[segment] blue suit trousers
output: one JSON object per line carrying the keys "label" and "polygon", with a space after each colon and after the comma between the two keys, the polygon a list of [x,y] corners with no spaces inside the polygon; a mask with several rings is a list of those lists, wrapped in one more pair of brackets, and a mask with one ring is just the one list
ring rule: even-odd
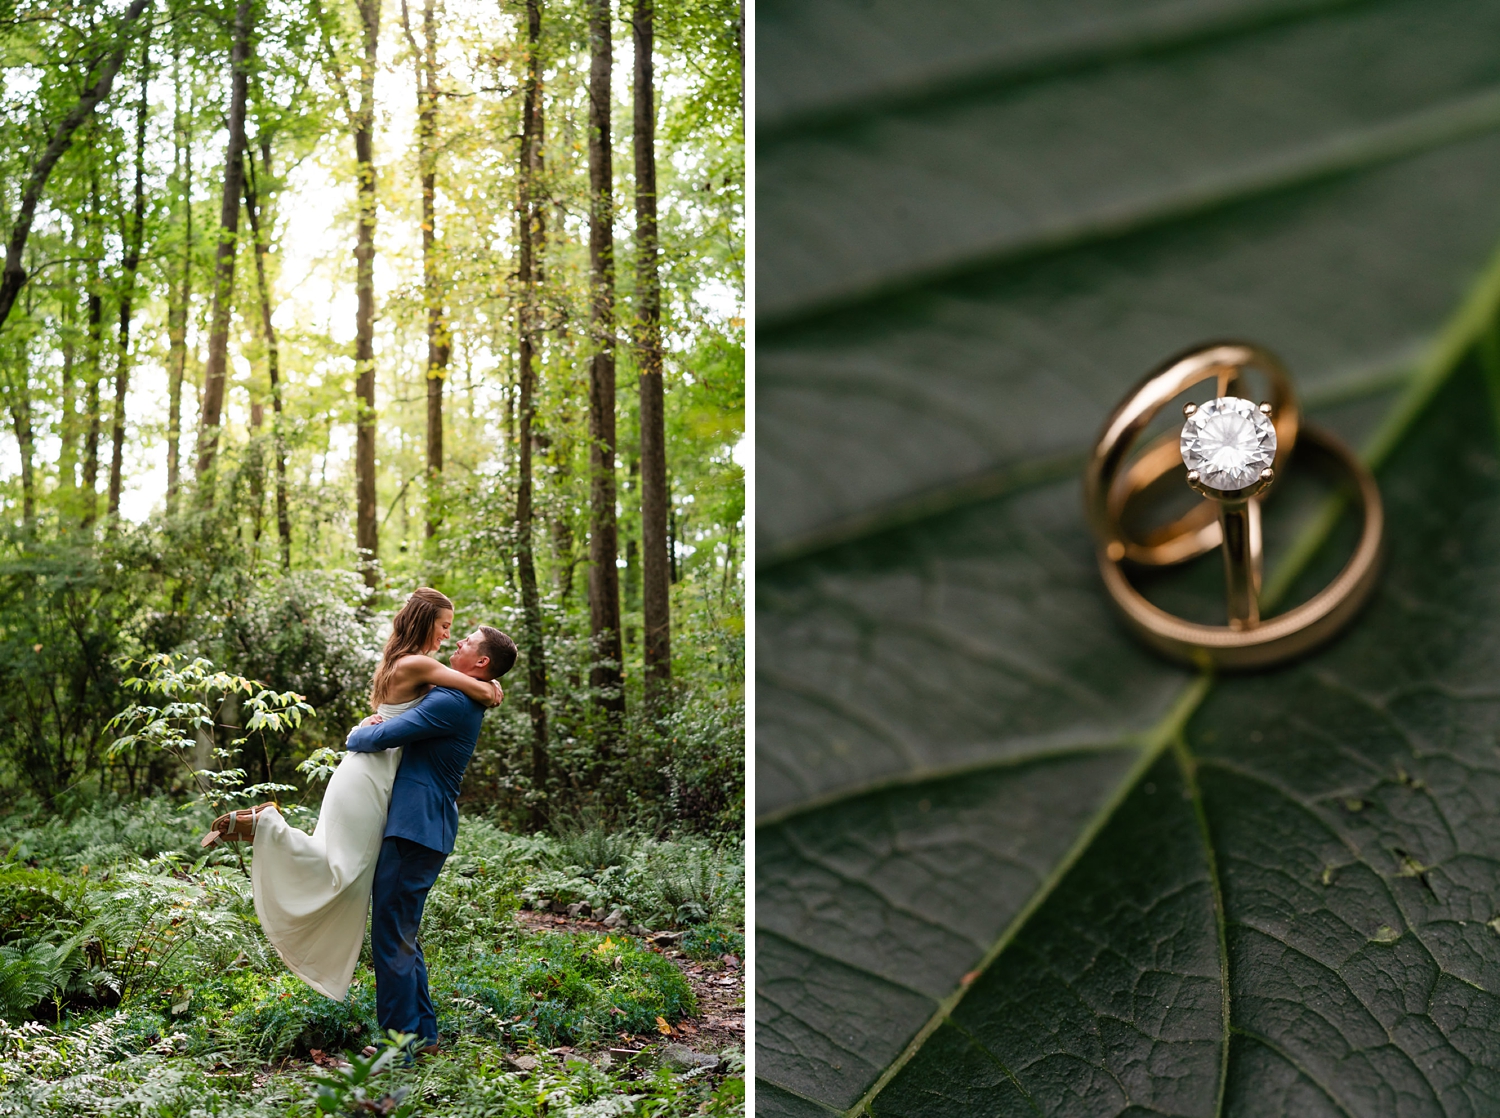
{"label": "blue suit trousers", "polygon": [[377,1018],[382,1032],[392,1029],[417,1035],[416,1047],[438,1042],[437,1022],[428,987],[427,973],[418,935],[425,900],[448,855],[401,837],[384,838],[373,881],[371,937],[376,982]]}

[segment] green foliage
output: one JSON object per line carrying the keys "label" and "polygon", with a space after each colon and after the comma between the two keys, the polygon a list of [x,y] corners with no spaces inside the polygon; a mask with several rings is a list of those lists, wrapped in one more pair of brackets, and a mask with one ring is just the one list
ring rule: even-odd
{"label": "green foliage", "polygon": [[[600,736],[610,728],[589,710],[587,689],[571,690],[560,684],[554,691],[555,706],[570,717],[556,722],[559,730],[549,750],[555,772],[547,793],[555,815],[552,829],[567,833],[579,819],[593,819],[614,829],[661,833],[682,830],[739,835],[744,814],[745,710],[741,693],[743,633],[723,633],[710,656],[724,655],[725,662],[697,665],[719,679],[704,679],[702,688],[683,687],[672,710],[660,719],[633,707],[620,728],[617,751],[603,761],[599,749]],[[508,701],[484,722],[479,744],[465,779],[466,790],[485,801],[506,825],[518,829],[529,827],[534,789],[530,774],[530,739],[524,703]],[[583,645],[558,647],[578,659],[553,658],[565,680],[570,667],[583,671]]]}
{"label": "green foliage", "polygon": [[516,940],[489,953],[470,949],[429,960],[434,999],[440,1008],[439,1028],[513,1038],[518,1043],[536,1042],[544,1047],[609,1039],[616,1031],[649,1032],[655,1029],[657,1016],[672,1021],[696,1011],[692,990],[675,966],[631,937],[542,932]]}
{"label": "green foliage", "polygon": [[554,820],[552,832],[556,839],[546,858],[553,869],[577,868],[587,879],[595,881],[608,869],[624,865],[640,842],[638,837],[625,830],[612,828],[601,821],[595,812],[576,816],[570,820]]}
{"label": "green foliage", "polygon": [[161,853],[198,854],[197,842],[213,817],[204,808],[181,804],[163,795],[127,801],[108,796],[68,816],[44,812],[33,802],[0,819],[0,847],[12,861],[75,871],[88,867],[101,867],[126,859],[152,859]]}
{"label": "green foliage", "polygon": [[667,754],[663,770],[668,783],[672,818],[682,827],[713,833],[736,834],[745,811],[745,706],[742,698],[724,698],[708,693],[689,694],[659,725],[659,734],[671,744],[664,747]]}
{"label": "green foliage", "polygon": [[375,992],[373,978],[366,972],[357,978],[344,1002],[338,1002],[317,993],[290,973],[280,973],[264,983],[253,978],[236,985],[240,1004],[226,1025],[251,1050],[269,1062],[289,1055],[306,1056],[312,1048],[333,1052],[359,1049],[380,1035],[375,1016]]}
{"label": "green foliage", "polygon": [[[760,154],[758,363],[759,505],[760,683],[757,967],[769,999],[758,1026],[758,1103],[768,1113],[975,1114],[1387,1114],[1399,1095],[1434,1115],[1484,1109],[1500,1081],[1500,1050],[1472,1042],[1471,1023],[1500,1013],[1492,856],[1500,842],[1494,690],[1500,497],[1496,423],[1500,138],[1492,118],[1474,133],[1352,154],[1418,112],[1445,117],[1492,80],[1473,40],[1500,27],[1496,12],[1455,5],[1440,26],[1424,4],[1285,9],[1274,25],[1184,26],[1170,49],[1150,50],[1141,6],[1105,3],[1077,22],[1054,5],[946,5],[944,26],[926,9],[822,1],[781,7],[762,23],[763,89],[781,110]],[[1388,564],[1371,603],[1335,641],[1296,662],[1251,674],[1205,676],[1154,657],[1113,617],[1078,494],[1078,474],[1106,412],[1159,360],[1226,334],[1262,342],[1288,361],[1311,419],[1361,447],[1384,492]],[[1351,528],[1314,463],[1299,459],[1265,507],[1268,617],[1324,587],[1348,556]],[[1222,563],[1215,554],[1178,570],[1129,573],[1157,604],[1185,617],[1223,624]],[[980,62],[971,47],[1004,26],[1008,47]],[[869,38],[822,37],[857,13]]]}
{"label": "green foliage", "polygon": [[683,842],[655,844],[646,851],[643,869],[645,911],[651,914],[668,914],[668,922],[677,925],[703,924],[718,917],[729,918],[743,903],[743,854],[739,851]]}
{"label": "green foliage", "polygon": [[24,790],[66,807],[69,794],[103,764],[107,722],[123,703],[123,691],[115,660],[136,647],[133,620],[148,598],[147,587],[134,571],[117,567],[110,559],[63,544],[17,546],[17,539],[0,537],[0,773],[5,787]]}
{"label": "green foliage", "polygon": [[[563,904],[586,902],[600,917],[617,908],[634,922],[653,927],[672,927],[718,920],[734,924],[742,919],[744,876],[742,848],[717,845],[692,835],[673,840],[638,839],[627,846],[616,837],[591,836],[585,832],[568,843],[542,838],[535,858],[542,868],[525,884],[521,895],[534,904],[553,901]],[[570,860],[578,856],[604,857],[618,858],[606,866],[580,864]]]}
{"label": "green foliage", "polygon": [[[262,795],[297,790],[295,786],[268,782],[245,786],[245,769],[226,766],[238,760],[244,746],[253,741],[265,752],[265,738],[284,735],[296,729],[313,710],[298,693],[271,691],[245,678],[215,669],[213,663],[201,657],[189,660],[162,652],[138,662],[126,661],[120,667],[140,671],[124,680],[125,689],[159,699],[163,706],[133,703],[110,721],[107,728],[120,734],[108,749],[111,755],[137,750],[167,752],[198,782],[204,804],[217,811],[235,799],[255,800]],[[206,748],[219,763],[217,770],[193,765]],[[241,737],[230,736],[226,746],[214,744],[223,734],[243,729]]]}
{"label": "green foliage", "polygon": [[701,960],[711,960],[720,958],[725,955],[731,955],[743,960],[745,953],[745,937],[740,933],[716,923],[693,925],[684,934],[680,944],[682,951],[690,957]]}
{"label": "green foliage", "polygon": [[222,614],[200,628],[196,640],[211,658],[252,679],[276,682],[277,687],[298,693],[314,711],[322,732],[339,742],[348,728],[369,713],[369,690],[379,650],[368,611],[364,609],[364,588],[353,572],[301,570],[284,574],[259,572],[225,606]]}
{"label": "green foliage", "polygon": [[415,1096],[429,1112],[448,1118],[540,1118],[544,1115],[607,1116],[650,1118],[686,1118],[703,1115],[719,1118],[744,1114],[744,1071],[718,1082],[706,1077],[682,1077],[664,1070],[643,1073],[635,1068],[608,1067],[575,1054],[534,1052],[537,1065],[533,1071],[520,1073],[502,1063],[494,1051],[472,1038],[459,1038],[449,1060],[419,1062],[410,1074]]}
{"label": "green foliage", "polygon": [[[645,1081],[629,1066],[610,1073],[572,1057],[569,1065],[544,1053],[549,1046],[608,1044],[621,1032],[656,1034],[658,1016],[672,1023],[694,1010],[691,987],[673,964],[631,936],[521,932],[514,919],[521,889],[565,855],[559,838],[508,834],[487,822],[465,818],[456,848],[428,899],[423,935],[444,1044],[454,1055],[386,1071],[374,1091],[356,1078],[365,1058],[309,1079],[295,1065],[318,1049],[325,1060],[378,1041],[373,976],[362,965],[343,1004],[318,996],[284,970],[256,927],[248,882],[227,854],[189,861],[177,848],[196,839],[202,816],[149,800],[80,812],[72,821],[24,816],[0,819],[0,832],[12,855],[0,865],[0,1022],[0,1041],[0,1111],[100,1115],[136,1105],[141,1113],[278,1113],[316,1094],[350,1103],[363,1088],[371,1101],[407,1086],[418,1113],[532,1113],[542,1098],[649,1108],[638,1112],[686,1116],[704,1105],[731,1106],[735,1088],[662,1076]],[[607,860],[635,864],[664,844],[642,837],[618,842],[581,826],[572,834],[573,850],[613,851]],[[530,1078],[501,1067],[499,1087],[476,1074],[507,1048],[535,1053],[541,1064]],[[291,1060],[294,1068],[267,1081],[256,1069]],[[57,869],[26,865],[21,853],[51,862]]]}
{"label": "green foliage", "polygon": [[389,1068],[405,1051],[415,1038],[413,1034],[403,1034],[392,1031],[380,1040],[379,1050],[368,1058],[351,1053],[348,1067],[336,1069],[330,1074],[314,1078],[317,1085],[315,1101],[321,1113],[354,1115],[375,1114],[390,1118],[407,1118],[415,1112],[416,1100],[405,1101],[411,1090],[409,1086],[401,1086],[390,1092],[382,1092],[378,1098],[372,1098],[365,1088],[372,1078]]}

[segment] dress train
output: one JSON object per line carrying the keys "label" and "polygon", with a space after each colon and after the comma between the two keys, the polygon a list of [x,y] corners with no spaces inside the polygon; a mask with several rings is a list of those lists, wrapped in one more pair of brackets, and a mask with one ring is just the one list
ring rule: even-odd
{"label": "dress train", "polygon": [[[341,1002],[346,996],[364,939],[375,866],[378,858],[391,794],[402,751],[398,748],[378,753],[347,752],[327,784],[317,825],[311,835],[290,825],[273,806],[262,812],[255,824],[251,873],[255,908],[266,937],[290,970],[316,991]],[[388,719],[416,705],[421,699],[402,704],[380,704],[379,713]]]}

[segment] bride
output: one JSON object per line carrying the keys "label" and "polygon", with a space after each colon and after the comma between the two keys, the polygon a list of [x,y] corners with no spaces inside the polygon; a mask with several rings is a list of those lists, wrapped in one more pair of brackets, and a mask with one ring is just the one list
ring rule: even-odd
{"label": "bride", "polygon": [[[252,882],[255,908],[266,936],[288,967],[314,989],[336,1001],[345,998],[363,942],[373,880],[401,748],[372,753],[347,752],[327,785],[316,828],[311,835],[289,825],[273,803],[219,817],[202,844],[253,838]],[[393,619],[391,633],[374,676],[370,703],[377,713],[367,722],[392,717],[415,706],[433,686],[452,688],[485,705],[494,706],[504,698],[498,681],[481,681],[439,664],[432,656],[448,638],[454,615],[452,602],[437,590],[417,588]]]}

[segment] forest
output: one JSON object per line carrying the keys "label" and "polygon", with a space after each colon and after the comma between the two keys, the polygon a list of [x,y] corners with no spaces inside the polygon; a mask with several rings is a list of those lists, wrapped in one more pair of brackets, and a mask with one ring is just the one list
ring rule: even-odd
{"label": "forest", "polygon": [[[88,1114],[517,1113],[736,1113],[743,1112],[744,538],[744,13],[734,0],[88,0],[0,0],[0,651],[0,1112]],[[459,845],[433,892],[424,933],[445,1047],[411,1069],[375,1027],[369,971],[340,1004],[301,987],[258,933],[244,849],[200,851],[197,839],[217,811],[270,798],[308,830],[347,729],[370,711],[370,683],[393,613],[417,586],[434,586],[455,602],[454,638],[487,624],[511,634],[521,653],[464,776]]]}

